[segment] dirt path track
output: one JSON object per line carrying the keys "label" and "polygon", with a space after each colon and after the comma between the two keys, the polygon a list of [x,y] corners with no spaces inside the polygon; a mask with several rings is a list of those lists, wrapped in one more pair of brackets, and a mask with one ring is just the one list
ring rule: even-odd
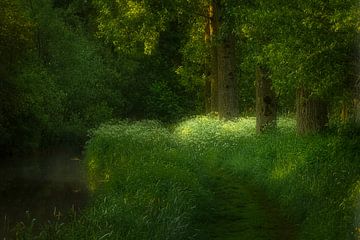
{"label": "dirt path track", "polygon": [[294,227],[282,218],[278,209],[273,206],[264,193],[255,187],[245,183],[241,178],[223,170],[219,170],[214,176],[211,190],[213,191],[215,196],[211,221],[208,227],[209,238],[213,240],[294,240]]}

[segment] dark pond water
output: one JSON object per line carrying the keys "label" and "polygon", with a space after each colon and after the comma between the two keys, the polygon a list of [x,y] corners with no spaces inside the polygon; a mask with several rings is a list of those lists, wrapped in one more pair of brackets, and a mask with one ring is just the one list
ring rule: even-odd
{"label": "dark pond water", "polygon": [[40,225],[52,221],[65,219],[67,214],[71,212],[75,213],[81,210],[85,205],[88,198],[88,194],[85,173],[79,152],[66,149],[62,149],[45,154],[40,154],[27,158],[1,159],[0,168],[0,240],[14,239],[15,229],[15,225],[24,223],[26,225],[34,219]]}

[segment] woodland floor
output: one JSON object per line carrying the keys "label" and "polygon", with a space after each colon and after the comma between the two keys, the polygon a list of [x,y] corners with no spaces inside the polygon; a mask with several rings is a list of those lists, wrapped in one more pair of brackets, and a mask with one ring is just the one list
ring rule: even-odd
{"label": "woodland floor", "polygon": [[295,227],[284,220],[280,213],[279,209],[274,206],[266,197],[263,191],[243,181],[240,177],[220,169],[215,175],[211,190],[213,191],[215,196],[211,219],[208,229],[209,238],[213,240],[290,240],[295,239]]}

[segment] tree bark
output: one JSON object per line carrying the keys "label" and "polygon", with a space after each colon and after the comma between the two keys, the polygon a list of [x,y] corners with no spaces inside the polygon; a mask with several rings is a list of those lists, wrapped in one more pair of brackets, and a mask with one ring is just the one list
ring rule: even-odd
{"label": "tree bark", "polygon": [[355,98],[354,101],[354,121],[356,125],[360,126],[360,98]]}
{"label": "tree bark", "polygon": [[205,111],[207,114],[211,112],[212,111],[211,104],[211,79],[207,78],[205,81],[205,91],[204,95],[205,101]]}
{"label": "tree bark", "polygon": [[219,99],[219,103],[218,110],[220,118],[229,119],[239,116],[238,102],[237,91],[237,82],[235,69],[235,39],[233,35],[229,34],[221,43],[218,48],[218,89],[219,93],[218,95]]}
{"label": "tree bark", "polygon": [[[222,23],[222,18],[221,14],[222,10],[219,1],[215,0],[212,0],[208,8],[208,14],[209,18],[205,30],[205,42],[209,44],[210,54],[209,64],[208,65],[210,70],[208,78],[211,84],[210,95],[211,95],[210,100],[211,112],[218,112],[219,118],[229,119],[238,116],[239,112],[238,108],[237,85],[235,66],[235,39],[234,35],[229,33],[219,41],[215,37],[219,34],[219,30]],[[209,91],[208,84],[206,91]],[[204,103],[207,107],[208,102]]]}
{"label": "tree bark", "polygon": [[345,101],[341,102],[341,104],[340,119],[341,123],[345,124],[348,123],[349,119],[349,107],[348,102],[343,102]]}
{"label": "tree bark", "polygon": [[212,46],[211,52],[212,50],[211,59],[211,111],[214,112],[218,112],[218,100],[219,102],[218,93],[219,95],[218,90],[219,86],[218,85],[218,65],[217,48],[216,46]]}
{"label": "tree bark", "polygon": [[208,45],[210,50],[210,54],[209,60],[206,65],[209,69],[209,74],[208,74],[206,90],[208,95],[206,105],[208,105],[209,111],[206,112],[218,112],[218,75],[217,48],[214,37],[218,30],[218,21],[217,4],[215,0],[213,0],[211,4],[208,7],[208,18],[205,30],[205,41]]}
{"label": "tree bark", "polygon": [[326,128],[328,121],[328,116],[327,103],[317,97],[311,96],[309,94],[304,88],[300,88],[297,90],[296,101],[296,109],[297,131],[300,134],[309,134],[318,132]]}
{"label": "tree bark", "polygon": [[270,78],[269,78],[267,70],[263,67],[257,65],[256,72],[256,129],[257,133],[261,133],[268,128],[275,127],[276,125],[277,111],[276,100],[276,96],[274,91],[272,88],[272,83]]}
{"label": "tree bark", "polygon": [[354,121],[356,125],[360,126],[360,71],[358,68],[356,71],[357,74],[356,75],[355,88],[354,87],[355,92],[354,97],[353,103],[354,101]]}
{"label": "tree bark", "polygon": [[358,41],[357,43],[352,50],[351,54],[348,57],[348,61],[347,63],[349,67],[349,69],[347,72],[348,76],[348,80],[350,84],[350,89],[348,89],[347,94],[349,90],[351,91],[352,103],[347,103],[349,115],[349,120],[356,125],[360,127],[360,46]]}

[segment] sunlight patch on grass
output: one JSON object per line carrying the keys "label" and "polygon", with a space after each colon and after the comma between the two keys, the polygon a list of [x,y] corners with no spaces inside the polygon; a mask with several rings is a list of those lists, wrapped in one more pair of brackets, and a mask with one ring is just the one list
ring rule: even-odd
{"label": "sunlight patch on grass", "polygon": [[181,129],[180,132],[180,136],[184,139],[191,134],[191,128],[189,127],[185,127]]}
{"label": "sunlight patch on grass", "polygon": [[251,135],[255,134],[255,124],[256,120],[254,117],[250,117],[248,118],[240,118],[233,121],[229,121],[223,122],[222,126],[222,130],[223,130],[225,134],[232,134]]}
{"label": "sunlight patch on grass", "polygon": [[298,165],[293,162],[288,162],[281,165],[277,166],[272,170],[271,175],[271,179],[277,180],[281,180],[287,177],[293,173],[296,170],[297,166]]}

